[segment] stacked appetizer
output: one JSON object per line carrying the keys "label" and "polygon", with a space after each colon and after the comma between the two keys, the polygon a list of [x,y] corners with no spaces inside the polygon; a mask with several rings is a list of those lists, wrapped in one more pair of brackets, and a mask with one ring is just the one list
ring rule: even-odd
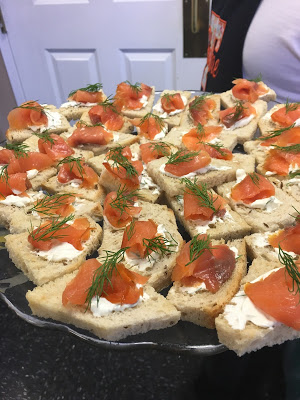
{"label": "stacked appetizer", "polygon": [[[33,314],[69,323],[88,330],[105,340],[119,340],[127,336],[172,326],[182,319],[210,329],[217,329],[219,340],[239,355],[300,336],[300,218],[299,214],[300,184],[300,106],[296,104],[279,105],[267,112],[267,102],[276,98],[275,93],[258,78],[252,81],[236,79],[232,90],[224,93],[195,96],[186,91],[164,90],[154,105],[155,88],[142,83],[123,82],[118,85],[114,96],[106,96],[99,82],[71,92],[66,102],[58,108],[28,100],[8,114],[7,147],[0,149],[0,220],[11,232],[6,237],[6,247],[12,260],[37,286],[25,295]],[[181,223],[190,240],[184,243],[176,223]],[[237,144],[243,144],[247,154],[232,152]],[[169,287],[167,297],[158,293]],[[258,139],[253,139],[259,126],[260,132]],[[247,271],[247,258],[252,263]]]}

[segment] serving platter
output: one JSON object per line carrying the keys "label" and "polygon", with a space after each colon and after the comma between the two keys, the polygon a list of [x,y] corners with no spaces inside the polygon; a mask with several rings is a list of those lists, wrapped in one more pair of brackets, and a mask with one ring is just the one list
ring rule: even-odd
{"label": "serving platter", "polygon": [[[3,244],[3,239],[0,248],[0,297],[20,318],[33,325],[43,328],[60,330],[73,335],[91,344],[106,348],[120,350],[130,350],[142,348],[157,349],[178,353],[188,352],[205,356],[209,356],[224,352],[228,349],[223,345],[219,343],[216,330],[212,329],[207,329],[188,322],[182,321],[170,328],[159,330],[153,330],[146,333],[127,337],[126,339],[111,342],[100,339],[89,331],[83,330],[72,325],[58,322],[50,319],[46,319],[32,315],[31,311],[25,296],[27,291],[33,289],[35,285],[21,272],[15,266],[9,258],[8,253]],[[177,220],[179,231],[184,240],[190,240],[189,236]],[[233,152],[239,152],[243,153],[243,147],[238,145]],[[7,231],[0,231],[1,239],[9,232]],[[161,93],[160,91],[156,93],[154,105]],[[203,93],[198,91],[191,91],[192,95],[197,95]],[[268,108],[273,108],[274,102],[270,102]],[[161,293],[167,295],[168,288]],[[97,257],[96,253],[92,256]]]}

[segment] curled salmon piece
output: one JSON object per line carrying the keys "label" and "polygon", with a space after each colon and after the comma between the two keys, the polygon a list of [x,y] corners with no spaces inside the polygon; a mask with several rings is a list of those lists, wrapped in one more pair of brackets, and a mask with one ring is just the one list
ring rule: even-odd
{"label": "curled salmon piece", "polygon": [[53,165],[53,160],[46,154],[38,152],[28,152],[25,156],[11,161],[8,166],[7,171],[9,175],[14,174],[20,172],[24,172],[35,169],[41,171]]}
{"label": "curled salmon piece", "polygon": [[216,245],[212,247],[209,242],[208,248],[205,248],[199,257],[194,260],[194,258],[191,259],[191,247],[196,240],[209,240],[205,235],[198,235],[191,241],[185,244],[176,260],[176,264],[172,273],[172,280],[180,283],[185,286],[197,286],[204,281],[206,289],[215,294],[220,288],[231,276],[236,264],[234,252],[226,245]]}
{"label": "curled salmon piece", "polygon": [[256,110],[249,102],[243,103],[239,102],[233,107],[228,108],[219,112],[219,117],[221,122],[226,128],[230,128],[232,126],[237,122],[252,115],[256,115]]}
{"label": "curled salmon piece", "polygon": [[221,159],[226,160],[232,160],[233,156],[232,152],[229,149],[222,147],[222,145],[206,143],[199,143],[198,147],[198,151],[204,151],[208,154],[209,154],[211,158]]}
{"label": "curled salmon piece", "polygon": [[0,165],[6,165],[10,163],[12,161],[16,159],[15,154],[13,150],[5,149],[1,149],[0,152]]}
{"label": "curled salmon piece", "polygon": [[54,134],[50,134],[50,140],[45,140],[41,138],[40,138],[38,142],[38,146],[40,153],[43,153],[48,155],[53,161],[57,161],[74,154],[74,151],[63,138],[58,135]]}
{"label": "curled salmon piece", "polygon": [[[184,150],[179,150],[179,151],[173,155],[173,159],[171,159],[172,155],[170,156],[168,161],[165,166],[165,171],[171,174],[179,177],[184,176],[203,168],[207,166],[211,162],[211,158],[207,152],[203,151],[199,153],[195,153]],[[178,156],[175,156],[178,152]]]}
{"label": "curled salmon piece", "polygon": [[173,94],[167,94],[161,97],[161,104],[162,108],[165,112],[169,114],[170,113],[177,110],[183,110],[184,108],[185,107],[181,96],[180,93],[177,93]]}
{"label": "curled salmon piece", "polygon": [[157,236],[157,225],[151,218],[147,221],[135,221],[133,225],[126,226],[124,233],[121,248],[129,247],[126,251],[127,257],[136,258],[144,258],[150,254],[151,252],[144,243],[144,239],[152,239]]}
{"label": "curled salmon piece", "polygon": [[34,101],[28,101],[23,103],[18,107],[10,111],[7,117],[10,129],[18,130],[25,129],[31,126],[43,126],[44,124],[46,127],[48,123],[48,119],[43,107],[38,103]]}
{"label": "curled salmon piece", "polygon": [[163,119],[155,115],[149,114],[142,118],[136,118],[131,120],[131,123],[135,126],[139,128],[139,134],[140,134],[147,138],[147,139],[154,140],[156,136],[164,130],[164,124]]}
{"label": "curled salmon piece", "polygon": [[[31,245],[36,249],[44,251],[48,251],[53,247],[63,242],[67,242],[71,244],[78,250],[83,250],[83,242],[89,239],[91,230],[89,222],[86,218],[79,218],[74,221],[72,225],[64,224],[60,224],[58,218],[53,221],[47,221],[31,232],[28,236],[28,240]],[[58,229],[54,228],[59,224]]]}
{"label": "curled salmon piece", "polygon": [[[78,250],[83,250],[83,242],[89,239],[91,230],[89,222],[86,218],[79,218],[74,221],[72,225],[64,224],[60,226],[60,228],[55,230],[53,235],[53,221],[48,221],[44,223],[38,228],[34,230],[28,237],[29,244],[30,242],[34,248],[47,251],[48,250],[62,242],[67,242],[71,244]],[[56,223],[59,220],[55,220]],[[42,236],[43,240],[40,239]]]}
{"label": "curled salmon piece", "polygon": [[271,235],[268,237],[268,241],[271,246],[275,248],[279,248],[279,244],[283,251],[292,252],[296,254],[300,255],[300,224],[299,222],[294,226],[292,227],[288,227],[276,233]]}
{"label": "curled salmon piece", "polygon": [[[268,139],[268,136],[263,137],[259,138],[264,140],[259,144],[262,146],[269,146],[274,145],[282,147],[288,146],[296,144],[300,144],[300,127],[293,127],[295,128],[291,128],[284,131],[280,134],[276,136],[272,137]],[[276,131],[273,132],[276,133]]]}
{"label": "curled salmon piece", "polygon": [[85,91],[81,90],[77,90],[73,95],[69,97],[69,101],[70,100],[83,103],[98,103],[103,101],[103,93],[98,91],[94,92]]}
{"label": "curled salmon piece", "polygon": [[249,174],[240,182],[234,186],[231,190],[231,198],[237,202],[242,202],[246,204],[250,204],[257,200],[261,199],[268,198],[275,195],[275,188],[271,182],[263,176],[254,172],[253,174]]}
{"label": "curled salmon piece", "polygon": [[103,164],[107,171],[123,185],[131,189],[135,189],[139,187],[140,183],[139,177],[143,170],[143,165],[140,160],[132,161],[132,154],[130,149],[127,145],[125,148],[116,148],[111,150],[107,153],[106,158]]}
{"label": "curled salmon piece", "polygon": [[[295,293],[294,282],[290,275],[287,272],[285,268],[280,268],[280,269],[272,273],[264,279],[251,283],[247,283],[244,288],[246,294],[257,308],[273,318],[277,321],[296,330],[300,330],[300,311],[299,294]],[[295,263],[299,274],[300,272],[300,263]]]}
{"label": "curled salmon piece", "polygon": [[218,137],[222,130],[222,126],[203,126],[199,123],[197,127],[191,129],[188,133],[184,134],[182,138],[182,142],[187,149],[193,151],[198,151],[198,146],[199,142],[209,142],[217,137]]}
{"label": "curled salmon piece", "polygon": [[67,183],[73,180],[77,179],[82,181],[81,187],[91,188],[95,186],[98,182],[99,178],[95,171],[90,167],[85,164],[83,160],[78,160],[76,161],[71,161],[63,164],[60,169],[57,178],[60,183]]}
{"label": "curled salmon piece", "polygon": [[211,112],[215,109],[216,105],[215,101],[213,99],[207,98],[204,96],[196,96],[193,101],[189,104],[189,111],[190,115],[192,118],[195,125],[199,124],[204,125],[208,122],[208,120],[212,118],[212,116]]}
{"label": "curled salmon piece", "polygon": [[258,101],[259,96],[266,94],[269,91],[265,87],[262,82],[257,82],[251,81],[244,79],[235,79],[232,83],[235,85],[232,89],[232,93],[235,98],[252,103],[254,103],[257,99]]}
{"label": "curled salmon piece", "polygon": [[277,149],[271,149],[268,153],[268,155],[264,163],[264,168],[266,171],[270,171],[282,176],[288,175],[290,167],[295,167],[300,164],[300,152],[292,152],[284,151]]}
{"label": "curled salmon piece", "polygon": [[109,130],[118,131],[123,127],[124,123],[124,119],[122,115],[120,115],[118,109],[114,103],[108,103],[105,105],[98,105],[91,108],[88,113],[92,123],[94,125],[101,123]]}
{"label": "curled salmon piece", "polygon": [[[105,280],[101,295],[109,301],[113,303],[126,304],[135,304],[143,294],[143,288],[137,288],[137,284],[143,285],[147,282],[148,278],[127,269],[123,264],[119,263],[113,270],[109,282]],[[82,264],[78,271],[77,275],[67,285],[62,295],[62,304],[65,306],[69,304],[82,306],[87,303],[87,295],[88,291],[92,285],[94,277],[97,272],[101,273],[102,264],[96,259],[89,259]]]}
{"label": "curled salmon piece", "polygon": [[284,127],[287,127],[293,124],[296,120],[300,118],[300,104],[294,103],[287,103],[287,104],[280,108],[276,111],[272,113],[271,118],[273,121]]}
{"label": "curled salmon piece", "polygon": [[150,163],[149,162],[162,157],[170,155],[171,151],[171,150],[170,146],[166,143],[163,142],[151,143],[148,142],[140,145],[140,149],[142,161],[146,164]]}
{"label": "curled salmon piece", "polygon": [[36,212],[41,215],[49,215],[49,211],[53,215],[57,215],[61,217],[65,217],[70,215],[76,209],[72,205],[76,200],[76,196],[71,194],[63,193],[65,194],[56,194],[51,196],[47,196],[42,199],[35,202],[33,207]]}
{"label": "curled salmon piece", "polygon": [[225,207],[226,203],[225,199],[218,195],[212,195],[212,201],[215,211],[211,208],[206,206],[204,202],[197,196],[190,191],[186,191],[184,194],[184,218],[187,220],[199,220],[208,221],[212,220],[214,216],[221,217],[225,215],[226,211]]}
{"label": "curled salmon piece", "polygon": [[67,143],[72,147],[76,147],[82,144],[90,144],[105,145],[113,140],[113,133],[108,131],[100,126],[93,126],[89,127],[88,126],[82,127],[77,128],[67,140]]}
{"label": "curled salmon piece", "polygon": [[123,107],[132,110],[137,110],[142,108],[143,104],[141,101],[144,95],[148,99],[152,92],[152,88],[149,86],[142,83],[133,85],[128,82],[121,82],[117,87],[115,98],[118,105],[122,109]]}
{"label": "curled salmon piece", "polygon": [[25,173],[17,173],[15,174],[5,176],[4,174],[3,174],[0,179],[0,199],[4,199],[8,196],[11,195],[22,196],[26,196],[26,190],[30,188],[31,188],[31,184],[29,180],[27,178],[27,174]]}
{"label": "curled salmon piece", "polygon": [[103,213],[106,218],[111,225],[116,228],[121,228],[129,224],[133,219],[133,217],[137,218],[143,208],[134,206],[134,202],[135,198],[126,193],[126,188],[122,189],[121,190],[117,192],[112,192],[108,193],[106,197],[104,202]]}

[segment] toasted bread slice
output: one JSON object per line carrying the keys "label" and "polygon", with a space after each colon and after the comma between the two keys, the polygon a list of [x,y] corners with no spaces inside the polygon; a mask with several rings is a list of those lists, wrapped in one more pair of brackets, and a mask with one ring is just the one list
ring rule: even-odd
{"label": "toasted bread slice", "polygon": [[[162,118],[164,118],[164,120],[168,125],[169,129],[171,129],[176,126],[180,125],[182,116],[184,111],[191,96],[191,92],[186,91],[165,90],[161,93],[160,97],[155,105],[154,104],[153,110],[153,114],[155,114]],[[177,93],[178,93],[180,94],[183,100],[185,107],[182,111],[176,110],[176,113],[172,115],[172,113],[166,113],[162,108],[161,103],[161,99],[165,94],[173,95]]]}
{"label": "toasted bread slice", "polygon": [[[47,126],[36,127],[35,131],[44,132],[42,131],[48,130],[49,133],[59,134],[69,129],[70,125],[65,116],[62,115],[53,105],[47,106],[49,105],[45,106],[45,111],[47,116],[50,121]],[[22,142],[28,138],[33,134],[34,130],[31,128],[26,128],[28,129],[16,130],[8,129],[6,133],[6,137],[8,142],[13,143],[17,143]]]}
{"label": "toasted bread slice", "polygon": [[152,86],[152,91],[145,106],[138,110],[131,110],[124,107],[123,108],[121,112],[124,116],[132,119],[133,118],[143,118],[147,113],[151,112],[155,96],[155,88],[156,87]]}
{"label": "toasted bread slice", "polygon": [[266,136],[270,134],[270,131],[273,131],[280,128],[282,127],[271,119],[271,115],[276,111],[281,108],[285,106],[284,104],[277,104],[273,107],[259,120],[258,125],[259,128],[262,136]]}
{"label": "toasted bread slice", "polygon": [[16,234],[11,234],[6,236],[5,244],[9,254],[9,256],[17,268],[21,270],[32,281],[37,285],[42,285],[47,282],[55,279],[63,275],[71,272],[77,269],[83,262],[88,254],[92,253],[99,247],[102,235],[102,230],[99,224],[95,223],[91,218],[88,218],[92,228],[90,238],[85,242],[84,247],[81,253],[70,260],[50,261],[37,255],[37,253],[28,241],[28,232],[24,232]]}
{"label": "toasted bread slice", "polygon": [[[216,159],[212,159],[208,169],[205,173],[198,174],[195,177],[198,182],[206,183],[208,188],[212,188],[225,182],[229,182],[235,179],[236,171],[242,165],[246,168],[247,172],[253,172],[255,167],[255,161],[252,156],[240,154],[234,154],[233,160],[229,161]],[[170,197],[174,197],[183,194],[184,189],[184,185],[181,181],[181,177],[178,178],[170,176],[164,174],[160,169],[167,161],[167,157],[164,157],[150,162],[147,167],[147,171],[154,181],[160,186],[163,191],[167,192]],[[206,167],[202,170],[205,171]]]}
{"label": "toasted bread slice", "polygon": [[[145,202],[140,202],[142,210],[138,220],[143,221],[151,219],[158,225],[162,225],[165,229],[172,237],[177,244],[177,250],[157,259],[158,260],[149,258],[148,262],[132,264],[125,258],[124,264],[129,268],[136,272],[149,277],[147,284],[151,285],[158,291],[159,291],[168,286],[171,282],[171,273],[176,261],[176,258],[183,244],[183,241],[177,229],[175,217],[173,211],[169,209],[164,205],[152,204]],[[105,221],[104,224],[104,232],[103,241],[98,253],[101,256],[105,255],[105,250],[113,251],[114,252],[120,250],[124,233],[124,230],[112,230],[111,226]]]}
{"label": "toasted bread slice", "polygon": [[108,315],[100,317],[95,317],[90,311],[86,312],[84,307],[82,308],[62,305],[62,294],[67,284],[75,277],[76,273],[72,273],[62,277],[41,287],[37,287],[33,290],[27,292],[26,297],[33,314],[45,318],[50,318],[70,324],[74,325],[80,328],[89,330],[102,339],[111,341],[123,339],[128,336],[148,332],[149,330],[166,328],[175,325],[180,318],[180,314],[172,304],[162,296],[155,292],[153,288],[149,286],[145,286],[144,290],[150,299],[141,302],[134,307],[131,307],[119,312],[114,312]]}
{"label": "toasted bread slice", "polygon": [[[228,281],[224,283],[216,293],[212,293],[207,290],[201,290],[191,293],[183,289],[188,289],[177,282],[174,283],[167,296],[167,299],[174,304],[177,309],[181,312],[181,319],[184,320],[189,321],[201,326],[212,329],[215,327],[215,319],[219,314],[223,312],[225,306],[237,292],[240,286],[241,280],[245,275],[247,271],[246,249],[244,239],[236,240],[227,243],[228,247],[237,249],[239,257],[236,262],[236,265],[231,276]],[[212,244],[218,244],[216,241]]]}
{"label": "toasted bread slice", "polygon": [[263,233],[255,233],[249,236],[245,237],[247,251],[248,257],[252,260],[259,257],[263,258],[269,261],[278,261],[278,252],[270,245],[268,241],[268,237],[270,236],[271,232],[265,232]]}
{"label": "toasted bread slice", "polygon": [[[245,325],[244,329],[238,329],[237,327],[233,327],[228,321],[227,316],[230,309],[232,314],[237,309],[236,316],[240,311],[240,306],[236,305],[235,296],[225,308],[224,312],[217,317],[215,321],[218,335],[219,341],[232,350],[239,356],[258,350],[265,346],[269,346],[270,347],[276,344],[281,344],[287,340],[291,340],[300,337],[300,332],[295,330],[292,328],[280,323],[278,323],[271,327],[262,327],[255,324],[248,320]],[[278,267],[283,267],[279,262],[271,262],[261,258],[256,258],[250,267],[248,273],[242,281],[241,290],[243,290],[245,283],[250,282],[268,272]],[[241,292],[237,293],[240,297]]]}
{"label": "toasted bread slice", "polygon": [[[124,116],[124,123],[122,127],[118,132],[128,133],[128,134],[132,132],[134,128],[134,126],[133,126],[128,118]],[[80,120],[89,125],[92,125],[92,123],[87,110],[82,115],[80,119]]]}
{"label": "toasted bread slice", "polygon": [[[229,90],[220,94],[221,98],[221,105],[225,108],[233,107],[237,101],[241,101],[240,100],[234,97],[232,93],[232,89]],[[262,83],[268,90],[268,92],[263,95],[259,96],[259,100],[266,101],[264,102],[275,101],[276,99],[276,94],[274,90],[270,88],[262,82],[256,82],[260,84]]]}

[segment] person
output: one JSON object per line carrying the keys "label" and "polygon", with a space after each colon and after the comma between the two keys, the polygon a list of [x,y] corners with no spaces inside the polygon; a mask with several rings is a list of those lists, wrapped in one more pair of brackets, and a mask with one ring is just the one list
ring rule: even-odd
{"label": "person", "polygon": [[279,0],[212,0],[212,12],[210,22],[207,62],[202,79],[202,90],[206,91],[221,92],[231,89],[233,78],[245,77],[247,79],[253,79],[261,74],[263,82],[277,92],[277,100],[281,103],[286,102],[287,98],[291,102],[296,102],[300,100],[300,7],[300,0],[287,0],[283,2]]}

